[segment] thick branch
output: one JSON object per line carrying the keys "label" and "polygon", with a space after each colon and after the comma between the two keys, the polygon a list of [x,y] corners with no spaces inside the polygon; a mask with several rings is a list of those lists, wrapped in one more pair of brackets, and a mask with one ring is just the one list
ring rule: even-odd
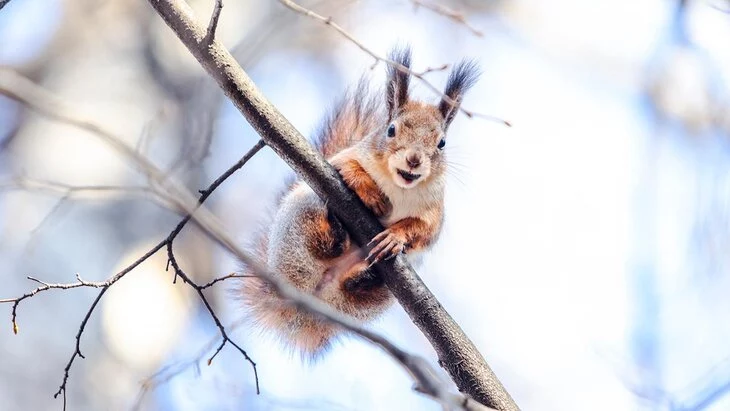
{"label": "thick branch", "polygon": [[[357,243],[365,244],[384,228],[357,196],[346,187],[337,173],[259,91],[226,49],[217,41],[205,44],[206,30],[197,23],[189,6],[183,0],[148,0],[151,4],[267,143],[281,157],[322,197],[327,199],[328,203],[339,218],[343,221]],[[484,404],[502,410],[514,410],[518,408],[471,341],[440,304],[402,256],[393,261],[384,263],[377,267],[385,277],[388,286],[417,326],[422,330],[438,353],[440,364],[447,369],[461,391],[470,395]]]}

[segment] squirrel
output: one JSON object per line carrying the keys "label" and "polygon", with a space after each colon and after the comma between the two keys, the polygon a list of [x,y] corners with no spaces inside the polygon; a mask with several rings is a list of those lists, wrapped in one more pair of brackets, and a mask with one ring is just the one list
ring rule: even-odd
{"label": "squirrel", "polygon": [[[404,252],[410,260],[431,247],[439,237],[443,221],[446,161],[444,157],[447,130],[459,109],[464,93],[473,86],[480,73],[474,61],[464,60],[454,67],[448,78],[443,97],[436,106],[411,99],[409,95],[411,52],[409,47],[395,48],[389,54],[389,59],[408,69],[404,71],[388,64],[384,108],[378,96],[370,93],[367,83],[363,80],[337,104],[324,122],[314,145],[341,175],[344,181],[372,211],[386,228],[363,249],[353,243],[342,224],[304,181],[296,180],[283,193],[271,224],[257,239],[257,254],[271,272],[284,276],[295,287],[319,298],[334,308],[361,321],[372,320],[386,310],[395,300],[382,279],[371,267],[378,262]],[[239,293],[250,317],[261,329],[276,331],[284,342],[306,358],[314,359],[321,355],[342,332],[340,328],[283,301],[267,283],[256,276],[244,279]]]}

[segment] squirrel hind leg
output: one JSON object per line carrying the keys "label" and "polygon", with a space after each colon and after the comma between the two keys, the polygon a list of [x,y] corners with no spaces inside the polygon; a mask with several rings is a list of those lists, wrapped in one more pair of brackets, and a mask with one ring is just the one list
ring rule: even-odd
{"label": "squirrel hind leg", "polygon": [[335,305],[342,311],[352,316],[361,320],[369,320],[377,316],[390,306],[394,300],[392,295],[385,285],[384,278],[373,270],[366,261],[360,260],[359,262],[351,266],[338,280],[339,295],[343,297],[340,301],[335,301]]}
{"label": "squirrel hind leg", "polygon": [[316,258],[323,260],[327,260],[336,258],[344,254],[350,246],[350,241],[349,236],[342,224],[333,213],[326,206],[324,209],[312,210],[309,219],[312,222],[306,226],[308,229],[307,237],[309,238],[307,245],[311,254]]}

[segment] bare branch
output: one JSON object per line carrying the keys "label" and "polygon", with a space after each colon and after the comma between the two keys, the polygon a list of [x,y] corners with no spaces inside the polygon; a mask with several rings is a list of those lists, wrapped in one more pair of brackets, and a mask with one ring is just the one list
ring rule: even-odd
{"label": "bare branch", "polygon": [[40,292],[46,291],[50,289],[69,289],[83,287],[91,287],[96,288],[103,287],[107,284],[103,283],[88,282],[80,280],[78,282],[69,284],[47,283],[30,276],[26,277],[32,281],[39,283],[41,286],[19,297],[13,298],[0,299],[0,304],[5,303],[12,303],[11,321],[14,334],[19,333],[19,328],[17,324],[17,306],[24,300],[34,296]]}
{"label": "bare branch", "polygon": [[449,66],[449,64],[443,64],[443,65],[436,67],[428,67],[424,70],[418,73],[420,76],[424,76],[432,72],[435,72],[447,70]]}
{"label": "bare branch", "polygon": [[416,10],[420,7],[423,7],[452,20],[464,26],[476,36],[483,37],[483,32],[470,25],[463,13],[451,9],[437,3],[433,3],[422,0],[410,0]]}
{"label": "bare branch", "polygon": [[30,192],[36,192],[51,195],[61,195],[58,200],[44,216],[41,221],[30,230],[30,243],[38,232],[57,216],[71,200],[79,200],[86,196],[93,200],[99,195],[106,195],[114,194],[122,196],[133,197],[139,196],[152,201],[166,210],[172,210],[174,207],[165,192],[157,191],[145,186],[86,185],[71,185],[59,182],[19,176],[0,183],[0,191],[7,191],[22,190]]}
{"label": "bare branch", "polygon": [[[179,265],[175,257],[173,250],[173,243],[171,239],[167,242],[167,251],[168,261],[175,272],[175,277],[180,277],[187,284],[196,290],[199,296],[219,330],[222,340],[220,344],[212,356],[208,360],[208,365],[211,365],[213,359],[217,356],[228,342],[235,347],[251,365],[253,369],[255,378],[257,395],[260,391],[258,375],[256,364],[240,346],[230,339],[224,327],[203,292],[205,287],[197,285],[194,281],[192,281]],[[211,285],[223,280],[234,277],[228,275],[215,280],[210,283]]]}
{"label": "bare branch", "polygon": [[[425,79],[424,74],[429,71],[422,73],[415,72],[395,61],[391,60],[376,53],[365,46],[339,25],[333,21],[332,17],[325,17],[314,12],[290,0],[278,0],[286,7],[298,13],[319,21],[332,28],[367,54],[375,59],[375,63],[371,68],[375,67],[379,61],[392,66],[403,73],[408,73],[421,81],[425,86],[438,95],[446,102],[453,105],[458,105],[455,101]],[[500,123],[510,128],[512,123],[494,116],[474,112],[466,109],[460,105],[460,111],[470,118],[476,117]]]}
{"label": "bare branch", "polygon": [[101,290],[91,305],[80,325],[75,339],[76,339],[75,349],[64,370],[64,374],[62,382],[58,390],[54,395],[54,399],[58,397],[58,395],[63,394],[63,407],[64,411],[66,407],[66,387],[68,380],[70,370],[76,357],[85,358],[85,356],[81,353],[80,344],[81,337],[92,314],[102,297],[109,288],[109,286],[105,286]]}
{"label": "bare branch", "polygon": [[231,273],[230,274],[220,277],[217,278],[205,284],[200,286],[200,289],[203,290],[211,287],[217,283],[221,281],[224,281],[229,279],[238,278],[248,278],[255,277],[255,276],[243,274]]}
{"label": "bare branch", "polygon": [[214,40],[219,18],[223,7],[223,0],[215,0],[214,7],[206,33],[205,42],[210,44]]}
{"label": "bare branch", "polygon": [[0,191],[15,190],[24,190],[44,192],[49,194],[65,196],[75,194],[81,195],[91,193],[100,193],[104,194],[111,193],[153,194],[153,190],[145,186],[124,186],[102,185],[73,185],[47,180],[22,177],[17,177],[8,181],[0,182]]}
{"label": "bare branch", "polygon": [[[45,220],[53,214],[68,200],[86,196],[90,199],[97,199],[99,195],[107,196],[112,194],[129,197],[136,197],[140,196],[153,201],[163,208],[169,209],[173,208],[170,198],[164,191],[156,190],[148,186],[128,186],[106,185],[71,185],[60,182],[18,176],[6,181],[0,181],[0,192],[5,191],[12,191],[19,190],[60,196],[59,200],[43,220]],[[43,225],[43,222],[38,225]]]}

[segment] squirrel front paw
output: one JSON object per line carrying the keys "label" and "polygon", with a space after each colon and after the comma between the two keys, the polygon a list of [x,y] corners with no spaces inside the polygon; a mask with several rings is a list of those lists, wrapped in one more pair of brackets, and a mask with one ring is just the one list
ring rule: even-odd
{"label": "squirrel front paw", "polygon": [[405,251],[406,245],[406,239],[403,235],[386,228],[385,230],[374,237],[368,244],[368,246],[375,244],[375,245],[370,251],[366,260],[369,264],[371,266],[381,261],[392,258]]}

